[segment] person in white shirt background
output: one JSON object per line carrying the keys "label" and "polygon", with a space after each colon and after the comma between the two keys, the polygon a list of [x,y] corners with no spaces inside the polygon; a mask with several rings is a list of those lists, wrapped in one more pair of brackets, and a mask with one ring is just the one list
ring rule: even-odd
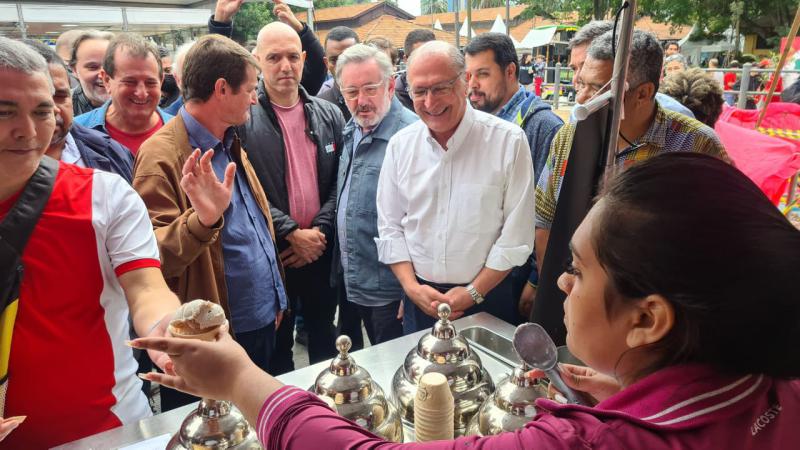
{"label": "person in white shirt background", "polygon": [[393,136],[388,145],[378,184],[377,199],[379,237],[375,238],[380,261],[391,266],[404,291],[404,330],[406,334],[432,326],[439,303],[448,303],[453,310],[452,318],[484,310],[508,322],[516,313],[516,303],[512,297],[508,273],[513,267],[523,264],[533,250],[534,194],[532,163],[525,133],[518,126],[472,108],[467,102],[464,58],[456,48],[442,41],[431,41],[418,48],[409,59],[408,78],[415,109],[422,120],[410,125]]}

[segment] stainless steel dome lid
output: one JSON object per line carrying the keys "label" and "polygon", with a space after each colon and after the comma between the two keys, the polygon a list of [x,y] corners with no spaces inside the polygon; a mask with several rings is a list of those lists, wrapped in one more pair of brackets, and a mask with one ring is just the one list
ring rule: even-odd
{"label": "stainless steel dome lid", "polygon": [[389,402],[380,386],[375,383],[368,371],[357,365],[355,360],[348,353],[352,345],[351,339],[345,335],[337,337],[336,344],[339,354],[331,361],[330,365],[319,374],[310,390],[321,397],[326,397],[332,400],[333,406],[338,414],[353,421],[360,426],[388,440],[396,442],[402,442],[402,428],[400,418],[394,406]]}
{"label": "stainless steel dome lid", "polygon": [[533,380],[526,374],[532,369],[524,364],[516,368],[499,382],[495,391],[481,406],[479,412],[471,419],[467,434],[492,435],[521,428],[531,420],[537,413],[535,402],[538,398],[547,398],[547,386],[538,380]]}
{"label": "stainless steel dome lid", "polygon": [[457,436],[465,433],[468,422],[484,401],[494,389],[494,385],[488,373],[483,367],[480,357],[471,349],[466,339],[458,334],[454,326],[449,320],[451,310],[448,304],[440,304],[438,308],[439,321],[434,324],[430,333],[425,334],[418,343],[407,355],[403,364],[395,373],[392,383],[392,395],[406,426],[410,427],[414,420],[413,401],[420,378],[427,372],[438,372],[447,377],[454,400],[454,429]]}

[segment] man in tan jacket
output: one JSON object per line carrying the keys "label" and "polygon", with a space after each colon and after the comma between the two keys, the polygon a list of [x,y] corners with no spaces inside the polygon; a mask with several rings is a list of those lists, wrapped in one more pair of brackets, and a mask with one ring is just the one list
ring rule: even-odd
{"label": "man in tan jacket", "polygon": [[[249,119],[250,104],[255,104],[258,65],[251,55],[230,39],[214,34],[200,39],[186,55],[183,73],[183,93],[185,104],[176,117],[142,145],[135,162],[133,184],[147,205],[161,252],[162,270],[168,283],[183,302],[201,298],[219,303],[225,310],[235,337],[257,365],[266,370],[274,347],[275,329],[287,304],[267,200],[233,128]],[[189,402],[191,398],[173,399],[176,392],[162,391],[162,409],[166,410]]]}

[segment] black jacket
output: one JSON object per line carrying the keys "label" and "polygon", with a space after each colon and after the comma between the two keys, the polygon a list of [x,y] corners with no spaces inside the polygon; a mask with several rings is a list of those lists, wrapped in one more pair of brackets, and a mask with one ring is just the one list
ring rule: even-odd
{"label": "black jacket", "polygon": [[91,111],[95,108],[90,102],[84,93],[82,86],[79,84],[77,88],[73,92],[72,96],[73,106],[73,113],[75,117],[85,113]]}
{"label": "black jacket", "polygon": [[340,89],[338,83],[334,82],[332,87],[326,91],[321,94],[317,95],[317,97],[325,100],[337,106],[342,113],[344,118],[345,122],[349,121],[351,117],[351,114],[346,104]]}
{"label": "black jacket", "polygon": [[[286,169],[285,146],[281,129],[262,80],[258,87],[258,104],[252,106],[250,120],[238,128],[239,136],[261,184],[268,197],[276,235],[278,247],[281,251],[289,245],[284,238],[291,232],[298,228],[298,224],[290,217],[288,190],[286,184]],[[342,133],[345,123],[341,113],[335,105],[311,96],[301,86],[300,97],[304,105],[306,121],[306,133],[317,146],[317,171],[320,200],[320,209],[312,222],[312,226],[318,226],[325,235],[328,243],[334,243],[335,208],[338,162],[343,144]]]}
{"label": "black jacket", "polygon": [[395,95],[406,108],[415,113],[413,102],[408,92],[408,88],[407,71],[400,71],[396,77],[395,91]]}
{"label": "black jacket", "polygon": [[104,133],[73,123],[70,132],[75,141],[76,145],[83,160],[88,167],[118,174],[130,184],[132,180],[132,171],[134,159],[130,151]]}
{"label": "black jacket", "polygon": [[[327,72],[327,67],[323,60],[324,54],[324,50],[318,39],[305,23],[299,35],[301,40],[302,50],[306,52],[306,58],[301,83],[307,92],[317,92],[325,81]],[[208,27],[209,33],[214,34],[219,34],[230,38],[233,31],[233,23],[228,23],[215,21],[213,15],[209,18]]]}

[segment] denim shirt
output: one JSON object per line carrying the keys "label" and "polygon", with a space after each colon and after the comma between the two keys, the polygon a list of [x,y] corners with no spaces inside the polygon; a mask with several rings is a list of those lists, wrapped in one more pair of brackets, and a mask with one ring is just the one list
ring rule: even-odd
{"label": "denim shirt", "polygon": [[362,137],[356,123],[351,119],[343,130],[344,145],[338,171],[337,186],[337,228],[333,274],[342,273],[344,277],[348,300],[363,306],[381,306],[400,299],[403,290],[390,268],[379,262],[374,238],[378,236],[376,194],[378,181],[388,141],[398,131],[419,119],[415,114],[404,107],[397,98],[393,97],[389,111],[379,125],[368,134]]}
{"label": "denim shirt", "polygon": [[[274,244],[270,235],[266,218],[260,209],[248,183],[244,172],[238,164],[230,204],[223,214],[224,224],[221,232],[226,282],[233,326],[238,333],[252,331],[266,327],[275,321],[277,311],[287,309],[287,301],[277,262]],[[186,125],[190,145],[204,152],[213,148],[215,152],[211,161],[213,169],[219,179],[223,180],[226,167],[233,160],[229,151],[234,138],[234,128],[228,128],[222,143],[182,107],[179,112]]]}

